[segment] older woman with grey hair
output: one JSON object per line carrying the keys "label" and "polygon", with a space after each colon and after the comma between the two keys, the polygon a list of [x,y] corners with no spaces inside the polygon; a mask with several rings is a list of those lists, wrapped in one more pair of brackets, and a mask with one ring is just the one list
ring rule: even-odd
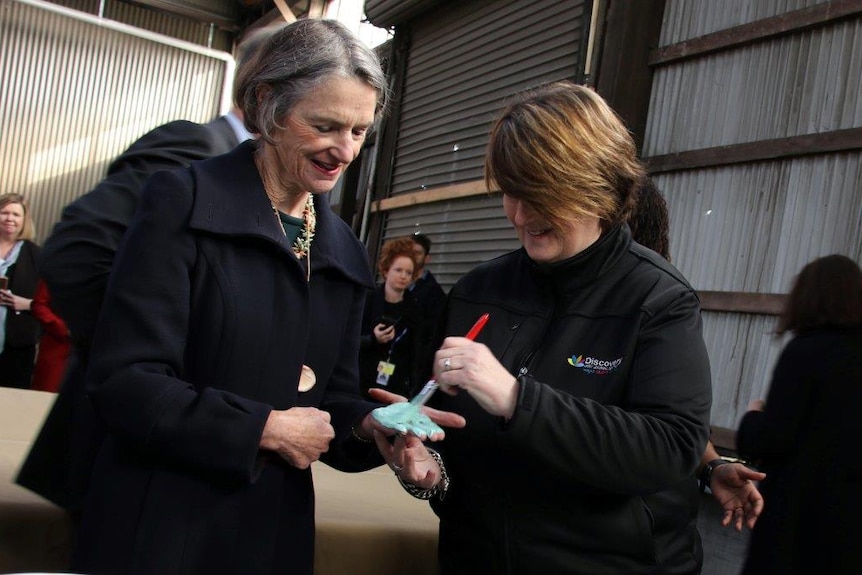
{"label": "older woman with grey hair", "polygon": [[[255,63],[238,79],[235,97],[243,112],[247,128],[261,136],[222,156],[192,164],[189,169],[156,173],[147,183],[137,213],[116,260],[91,353],[89,394],[107,433],[95,470],[73,564],[75,571],[91,573],[191,573],[224,574],[312,573],[314,544],[314,499],[310,465],[318,459],[344,471],[360,471],[382,463],[371,439],[374,430],[383,431],[368,414],[377,405],[360,399],[358,389],[359,334],[365,293],[374,284],[364,247],[329,207],[325,196],[355,157],[385,104],[386,78],[373,54],[337,22],[303,19],[283,28],[252,53]],[[454,415],[432,414],[438,423],[460,425],[464,420]]]}

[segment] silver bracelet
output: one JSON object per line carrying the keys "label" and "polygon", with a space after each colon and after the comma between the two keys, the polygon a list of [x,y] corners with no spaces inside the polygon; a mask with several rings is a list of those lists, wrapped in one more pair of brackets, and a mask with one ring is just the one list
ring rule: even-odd
{"label": "silver bracelet", "polygon": [[450,483],[448,475],[441,456],[438,452],[430,448],[426,448],[429,453],[437,463],[440,469],[440,480],[436,485],[429,489],[424,489],[411,483],[404,481],[396,472],[395,474],[402,487],[413,497],[424,500],[428,500],[437,495],[442,502],[448,490]]}
{"label": "silver bracelet", "polygon": [[355,426],[351,428],[351,436],[356,440],[362,443],[375,443],[374,439],[365,438],[358,434]]}

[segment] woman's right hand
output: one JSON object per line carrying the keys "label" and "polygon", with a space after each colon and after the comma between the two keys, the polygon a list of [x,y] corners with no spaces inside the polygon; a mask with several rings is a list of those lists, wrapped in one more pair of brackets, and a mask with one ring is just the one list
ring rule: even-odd
{"label": "woman's right hand", "polygon": [[393,325],[386,326],[385,324],[379,323],[374,326],[372,331],[377,341],[381,344],[387,343],[393,340],[395,336],[395,326]]}
{"label": "woman's right hand", "polygon": [[512,417],[518,402],[519,387],[516,378],[503,366],[486,345],[463,337],[447,337],[440,348],[435,354],[434,365],[434,375],[441,391],[453,395],[463,389],[488,413],[508,419]]}
{"label": "woman's right hand", "polygon": [[296,407],[286,410],[271,410],[264,428],[260,443],[262,449],[274,451],[298,469],[306,469],[324,453],[328,450],[330,441],[335,437],[334,429],[330,423],[330,413],[311,407]]}

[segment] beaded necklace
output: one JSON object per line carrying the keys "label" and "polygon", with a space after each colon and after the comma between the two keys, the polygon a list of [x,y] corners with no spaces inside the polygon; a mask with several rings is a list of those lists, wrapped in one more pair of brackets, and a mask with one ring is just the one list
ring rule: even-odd
{"label": "beaded necklace", "polygon": [[[311,267],[310,256],[311,245],[316,231],[316,212],[313,200],[313,194],[308,193],[306,203],[303,209],[302,218],[303,224],[299,234],[296,238],[292,245],[292,249],[295,254],[300,260],[304,257],[308,257],[307,262],[307,280],[310,280]],[[261,174],[265,193],[270,201],[273,212],[278,223],[285,237],[287,234],[275,201],[270,192],[270,186],[267,185],[268,171],[263,169],[263,163],[258,154],[255,154],[255,163],[258,169]]]}
{"label": "beaded necklace", "polygon": [[292,247],[295,254],[300,258],[304,257],[310,254],[310,250],[316,229],[316,213],[313,199],[313,195],[309,193],[307,199],[302,215],[303,225],[301,232],[294,242]]}
{"label": "beaded necklace", "polygon": [[[316,213],[313,201],[313,195],[309,194],[305,205],[303,209],[302,220],[302,226],[299,233],[294,241],[292,245],[292,249],[297,258],[301,259],[307,256],[307,280],[310,280],[311,267],[310,258],[310,252],[311,246],[316,230]],[[286,230],[280,213],[270,197],[273,212],[280,227],[286,238],[287,236]]]}

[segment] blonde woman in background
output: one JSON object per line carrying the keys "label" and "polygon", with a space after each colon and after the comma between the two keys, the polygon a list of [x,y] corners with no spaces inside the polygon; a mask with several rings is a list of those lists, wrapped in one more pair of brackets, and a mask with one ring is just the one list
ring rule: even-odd
{"label": "blonde woman in background", "polygon": [[39,322],[30,312],[39,277],[37,264],[41,248],[34,243],[35,231],[27,203],[22,195],[15,193],[0,194],[0,351],[0,386],[30,389],[37,343],[41,330]]}

